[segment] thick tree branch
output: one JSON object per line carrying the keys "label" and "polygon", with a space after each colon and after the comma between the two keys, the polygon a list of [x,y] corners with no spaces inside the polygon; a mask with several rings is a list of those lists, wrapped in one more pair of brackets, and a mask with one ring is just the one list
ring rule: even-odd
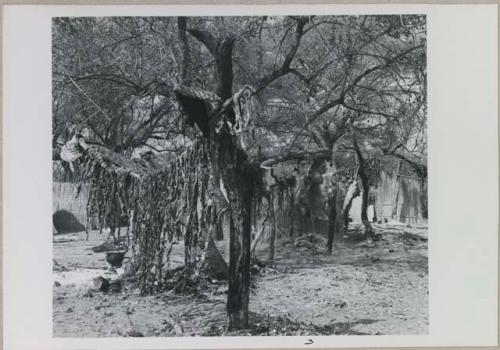
{"label": "thick tree branch", "polygon": [[178,26],[178,36],[181,43],[182,49],[182,64],[181,79],[184,84],[187,79],[189,56],[189,48],[187,36],[186,34],[187,30],[187,17],[179,17],[177,22]]}
{"label": "thick tree branch", "polygon": [[424,47],[424,45],[419,45],[410,48],[392,57],[387,59],[385,63],[375,66],[366,70],[355,78],[345,89],[344,95],[353,88],[361,81],[367,76],[372,73],[381,69],[388,67],[396,62],[403,57],[412,52],[416,50]]}
{"label": "thick tree branch", "polygon": [[425,161],[411,153],[406,150],[402,144],[399,144],[391,148],[382,148],[383,155],[391,155],[402,160],[406,162],[418,171],[422,172],[423,176],[427,176],[427,165]]}
{"label": "thick tree branch", "polygon": [[308,126],[312,123],[322,115],[329,110],[334,107],[340,105],[344,102],[344,96],[341,96],[341,97],[334,100],[324,105],[318,110],[309,117],[306,122],[301,128],[295,135],[291,142],[289,144],[288,148],[290,148],[294,145],[298,138]]}
{"label": "thick tree branch", "polygon": [[[345,104],[345,96],[361,81],[367,76],[372,73],[379,70],[387,67],[393,64],[403,57],[412,52],[420,48],[424,48],[424,45],[420,45],[418,46],[412,47],[398,54],[391,58],[388,58],[384,64],[378,65],[368,69],[363,72],[359,75],[346,87],[344,89],[338,98],[324,105],[311,116],[307,120],[307,121],[299,131],[297,135],[294,137],[289,145],[289,148],[294,145],[298,138],[298,135],[302,133],[306,128],[323,114],[332,108],[336,106]],[[388,114],[386,117],[390,117]]]}
{"label": "thick tree branch", "polygon": [[275,80],[280,77],[290,72],[290,67],[291,63],[295,56],[300,45],[301,39],[304,33],[304,28],[306,24],[310,19],[306,17],[300,17],[296,19],[297,23],[294,36],[294,40],[289,50],[285,55],[285,57],[280,67],[263,77],[256,85],[256,93],[260,92],[260,91],[266,87]]}
{"label": "thick tree branch", "polygon": [[217,39],[210,32],[194,29],[190,29],[187,31],[199,41],[205,45],[205,46],[216,60],[218,81],[217,93],[222,100],[228,99],[232,94],[232,82],[233,78],[232,59],[232,51],[235,39],[235,38],[231,36],[221,39]]}
{"label": "thick tree branch", "polygon": [[397,121],[398,117],[397,116],[389,114],[383,112],[367,110],[349,105],[344,102],[344,103],[341,104],[348,109],[355,111],[359,113],[374,115],[376,115],[384,117],[388,119],[396,119]]}
{"label": "thick tree branch", "polygon": [[210,33],[209,32],[196,29],[188,29],[187,31],[192,35],[199,41],[204,44],[211,54],[215,57],[217,56],[217,52],[218,42],[216,38]]}

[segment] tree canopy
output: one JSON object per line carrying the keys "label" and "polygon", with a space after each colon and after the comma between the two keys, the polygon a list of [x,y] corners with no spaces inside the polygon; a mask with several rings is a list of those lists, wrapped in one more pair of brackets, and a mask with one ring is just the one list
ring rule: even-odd
{"label": "tree canopy", "polygon": [[[391,153],[422,164],[426,154],[426,16],[390,16],[230,17],[192,17],[181,20],[171,17],[145,17],[55,18],[53,28],[53,133],[55,150],[76,131],[85,132],[95,142],[119,152],[131,153],[148,149],[156,153],[180,152],[195,139],[195,132],[186,126],[173,95],[174,85],[181,83],[214,92],[217,82],[217,66],[207,47],[197,39],[203,31],[215,38],[227,37],[234,41],[232,61],[234,91],[245,85],[253,86],[257,94],[259,113],[254,126],[255,144],[261,146],[262,158],[280,155],[294,158],[301,152],[315,152],[331,148],[337,141],[348,140],[348,118],[363,137],[362,147],[367,152]],[[339,151],[350,146],[343,144]]]}

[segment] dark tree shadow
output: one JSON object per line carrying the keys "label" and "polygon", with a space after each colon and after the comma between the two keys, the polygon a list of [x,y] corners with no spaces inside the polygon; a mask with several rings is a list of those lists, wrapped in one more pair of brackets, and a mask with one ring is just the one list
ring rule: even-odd
{"label": "dark tree shadow", "polygon": [[353,329],[354,326],[359,325],[372,324],[380,321],[381,320],[369,319],[362,319],[352,322],[338,322],[325,325],[319,325],[292,320],[290,318],[280,316],[276,317],[272,317],[251,313],[250,322],[251,322],[250,331],[251,335],[276,335],[272,330],[279,330],[282,334],[280,335],[304,335],[308,336],[319,335],[370,335],[370,333],[362,332]]}
{"label": "dark tree shadow", "polygon": [[371,324],[381,320],[367,319],[361,319],[353,322],[339,322],[331,324],[324,327],[331,327],[333,334],[338,335],[371,335],[370,333],[362,332],[352,329],[353,326]]}
{"label": "dark tree shadow", "polygon": [[332,335],[371,335],[371,334],[354,330],[353,327],[357,325],[362,325],[375,323],[381,321],[372,319],[362,319],[352,322],[338,322],[325,325],[319,325],[297,321],[291,319],[287,317],[279,316],[271,316],[249,312],[249,327],[246,329],[230,332],[225,331],[223,324],[212,324],[203,335],[206,336],[237,336],[241,335],[264,336],[288,336],[299,335],[303,336]]}

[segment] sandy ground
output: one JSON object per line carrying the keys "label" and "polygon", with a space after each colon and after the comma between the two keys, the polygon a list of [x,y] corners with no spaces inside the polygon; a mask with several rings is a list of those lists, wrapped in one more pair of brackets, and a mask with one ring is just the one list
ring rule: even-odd
{"label": "sandy ground", "polygon": [[[272,326],[260,328],[257,333],[263,335],[298,334],[426,334],[428,330],[428,290],[427,227],[410,227],[392,223],[374,226],[384,239],[371,244],[361,240],[359,227],[354,226],[346,236],[344,243],[335,248],[331,256],[325,254],[322,244],[297,247],[289,240],[277,240],[275,261],[254,276],[250,298],[251,323],[265,325],[268,318],[278,322],[300,322],[308,327],[295,327],[293,331]],[[53,305],[54,337],[81,337],[134,336],[138,332],[145,336],[183,336],[216,335],[223,333],[226,320],[225,307],[227,284],[219,281],[197,295],[177,295],[167,292],[153,296],[140,296],[138,290],[129,283],[121,293],[105,294],[93,289],[92,279],[98,276],[113,277],[117,275],[108,272],[104,253],[94,253],[89,249],[105,241],[106,234],[91,233],[89,241],[85,241],[85,233],[54,236],[54,259],[68,271],[54,271]],[[178,244],[171,255],[175,264],[181,263],[183,247]],[[267,255],[267,250],[263,248],[257,251],[257,256],[263,261]],[[223,254],[227,255],[227,242],[217,242]],[[254,330],[237,334],[256,334]],[[315,327],[323,327],[320,332]]]}

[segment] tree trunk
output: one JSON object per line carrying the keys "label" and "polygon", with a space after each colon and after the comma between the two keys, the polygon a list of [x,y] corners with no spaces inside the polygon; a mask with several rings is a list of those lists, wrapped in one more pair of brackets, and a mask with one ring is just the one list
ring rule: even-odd
{"label": "tree trunk", "polygon": [[360,193],[358,185],[358,182],[355,180],[350,184],[345,197],[342,208],[343,222],[345,230],[348,230],[349,224],[349,213],[352,206],[352,202]]}
{"label": "tree trunk", "polygon": [[394,205],[392,209],[392,214],[391,212],[392,219],[397,219],[398,205],[399,192],[400,188],[400,184],[399,173],[401,172],[402,164],[403,160],[400,160],[398,166],[397,171],[394,175],[393,190],[393,199],[392,203],[394,203]]}
{"label": "tree trunk", "polygon": [[215,179],[219,179],[221,193],[225,193],[228,203],[229,239],[229,261],[228,292],[226,308],[228,316],[228,330],[248,328],[248,314],[251,246],[252,220],[252,214],[256,169],[249,163],[245,152],[236,146],[231,135],[224,133],[215,136],[211,154],[212,164]]}
{"label": "tree trunk", "polygon": [[295,229],[295,219],[294,221],[295,215],[295,196],[293,188],[290,188],[290,213],[290,237],[292,238],[294,237]]}
{"label": "tree trunk", "polygon": [[276,230],[275,214],[274,201],[274,197],[272,193],[269,196],[269,211],[271,222],[271,229],[269,245],[269,260],[273,261],[274,259],[275,246]]}
{"label": "tree trunk", "polygon": [[[210,152],[213,180],[216,185],[220,185],[220,191],[225,196],[229,206],[228,212],[230,233],[229,285],[227,301],[228,329],[232,330],[246,328],[248,324],[248,314],[252,216],[252,204],[254,193],[255,179],[258,174],[254,165],[249,163],[245,150],[239,147],[241,141],[231,130],[227,130],[229,124],[235,124],[235,112],[230,108],[222,111],[227,122],[223,124],[224,128],[216,131],[216,125],[220,118],[221,109],[217,108],[214,115],[206,115],[200,116],[195,113],[190,117],[198,126],[205,136],[209,138]],[[220,99],[220,106],[232,96],[232,81],[233,77],[232,60],[232,50],[234,42],[234,37],[229,37],[222,39],[217,39],[208,31],[189,29],[188,32],[205,45],[215,59],[217,70],[217,93]],[[190,103],[187,99],[184,107]]]}
{"label": "tree trunk", "polygon": [[350,210],[352,206],[352,200],[355,198],[353,197],[347,204],[343,211],[343,222],[345,230],[348,230],[349,228],[349,221],[350,217],[349,216]]}
{"label": "tree trunk", "polygon": [[229,284],[227,304],[228,321],[228,330],[242,329],[248,327],[249,284],[250,278],[250,270],[251,225],[252,221],[251,213],[252,203],[252,190],[247,188],[240,191],[237,197],[232,202],[232,207],[230,215],[230,251],[229,274]]}
{"label": "tree trunk", "polygon": [[316,234],[318,233],[317,226],[317,219],[321,217],[323,210],[323,203],[319,200],[322,196],[321,191],[321,185],[323,180],[320,168],[321,168],[325,160],[321,159],[314,159],[312,163],[306,180],[305,187],[306,191],[305,196],[305,201],[309,209],[309,232]]}
{"label": "tree trunk", "polygon": [[346,230],[344,227],[344,223],[343,220],[344,214],[342,210],[339,209],[343,207],[345,195],[343,194],[343,190],[340,188],[337,189],[336,200],[336,218],[335,222],[334,243],[336,244],[344,241],[344,234]]}
{"label": "tree trunk", "polygon": [[329,217],[328,236],[327,249],[327,253],[331,255],[333,246],[334,236],[336,228],[336,209],[337,193],[337,189],[335,188],[329,196],[328,198],[329,210]]}
{"label": "tree trunk", "polygon": [[248,315],[251,249],[252,214],[255,180],[255,170],[248,162],[245,152],[233,144],[232,136],[228,134],[218,134],[214,139],[211,155],[214,178],[219,180],[219,188],[224,195],[228,203],[227,215],[229,223],[229,262],[228,291],[226,308],[228,317],[228,330],[248,328]]}
{"label": "tree trunk", "polygon": [[359,177],[360,177],[363,189],[362,192],[361,217],[362,222],[365,228],[365,237],[368,238],[373,238],[374,234],[373,229],[367,215],[368,203],[369,188],[368,179],[367,179],[365,174],[360,172]]}
{"label": "tree trunk", "polygon": [[357,157],[359,165],[358,172],[358,177],[360,181],[361,185],[362,194],[361,217],[362,222],[365,228],[365,238],[374,238],[374,234],[373,229],[368,219],[367,210],[368,206],[369,186],[369,180],[365,168],[365,161],[362,155],[361,151],[357,142],[354,128],[351,128],[352,132],[352,141]]}

